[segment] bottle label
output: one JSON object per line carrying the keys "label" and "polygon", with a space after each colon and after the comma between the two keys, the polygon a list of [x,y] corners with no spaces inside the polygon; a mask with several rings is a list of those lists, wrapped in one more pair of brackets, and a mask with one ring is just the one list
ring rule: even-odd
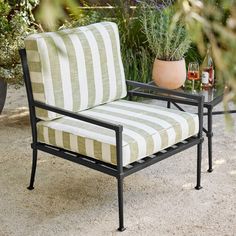
{"label": "bottle label", "polygon": [[202,79],[201,77],[202,84],[208,84],[209,82],[209,73],[205,71],[203,71],[202,74]]}

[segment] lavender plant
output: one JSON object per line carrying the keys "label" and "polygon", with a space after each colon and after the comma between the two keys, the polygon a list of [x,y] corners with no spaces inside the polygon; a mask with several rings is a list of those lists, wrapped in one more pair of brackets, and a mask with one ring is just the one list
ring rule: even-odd
{"label": "lavender plant", "polygon": [[173,23],[173,17],[175,13],[174,7],[172,5],[173,1],[170,0],[166,1],[159,1],[151,0],[149,1],[142,2],[142,13],[140,18],[142,23],[144,33],[145,33],[149,46],[151,50],[157,59],[169,61],[175,61],[183,59],[185,55],[190,47],[191,41],[188,35],[184,25],[180,20],[177,22]]}

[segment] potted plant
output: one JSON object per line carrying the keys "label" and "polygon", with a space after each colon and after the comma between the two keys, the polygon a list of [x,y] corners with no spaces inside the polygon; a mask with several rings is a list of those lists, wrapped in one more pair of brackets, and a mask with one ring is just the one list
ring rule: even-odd
{"label": "potted plant", "polygon": [[0,115],[1,113],[5,102],[7,91],[7,84],[13,84],[19,86],[23,84],[23,79],[18,50],[19,48],[23,47],[23,40],[26,35],[30,32],[32,32],[32,28],[29,27],[30,23],[30,11],[32,7],[32,3],[26,3],[28,2],[15,4],[13,0],[10,6],[9,1],[1,1],[0,4]]}
{"label": "potted plant", "polygon": [[147,4],[147,1],[143,2],[141,7],[142,9],[141,20],[143,25],[143,29],[147,39],[150,49],[155,56],[155,60],[153,65],[153,69],[152,76],[154,81],[158,86],[171,89],[175,89],[181,87],[184,83],[186,79],[186,68],[184,56],[190,47],[191,41],[187,34],[184,24],[179,20],[176,23],[173,18],[175,14],[175,10],[171,0],[167,1],[158,2],[154,0],[150,0]]}

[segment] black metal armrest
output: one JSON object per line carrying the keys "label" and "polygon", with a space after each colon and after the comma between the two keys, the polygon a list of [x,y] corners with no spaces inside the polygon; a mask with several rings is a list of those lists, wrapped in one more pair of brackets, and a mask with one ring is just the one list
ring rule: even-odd
{"label": "black metal armrest", "polygon": [[25,49],[20,49],[19,51],[22,63],[22,65],[27,94],[29,104],[32,133],[33,141],[33,145],[34,147],[37,143],[37,129],[36,125],[37,121],[35,110],[35,106],[36,107],[50,111],[79,120],[86,122],[106,128],[110,129],[115,131],[116,141],[116,151],[117,165],[117,169],[119,173],[123,173],[123,168],[122,145],[122,136],[123,126],[114,124],[97,119],[85,116],[84,115],[68,111],[57,107],[51,106],[41,102],[37,101],[34,100],[32,92],[32,88],[30,78],[29,70],[27,62],[27,58],[26,51]]}
{"label": "black metal armrest", "polygon": [[121,132],[123,128],[123,127],[124,126],[115,124],[108,122],[86,116],[63,109],[43,103],[38,101],[34,101],[33,104],[33,106],[50,111],[65,116],[69,117],[86,122],[96,125],[113,130],[117,132]]}
{"label": "black metal armrest", "polygon": [[[157,86],[144,83],[142,83],[134,81],[126,80],[127,87],[128,86],[135,88],[133,89],[128,91],[128,94],[132,96],[139,96],[144,97],[145,95],[156,98],[163,98],[162,100],[177,102],[185,103],[189,104],[189,102],[194,102],[195,100],[195,105],[201,100],[202,95],[189,94],[182,92],[174,90],[167,89],[158,87]],[[144,91],[140,91],[140,89],[145,89],[150,91],[148,92],[156,92],[156,94],[151,94]]]}
{"label": "black metal armrest", "polygon": [[47,110],[53,112],[69,117],[86,122],[96,125],[113,130],[115,131],[116,141],[117,168],[120,173],[124,172],[123,171],[123,166],[122,147],[122,136],[123,126],[114,124],[97,119],[86,116],[76,113],[72,112],[59,108],[37,101],[33,101],[32,105],[35,107],[36,107]]}
{"label": "black metal armrest", "polygon": [[[199,132],[198,136],[202,138],[203,122],[203,111],[204,97],[203,95],[193,94],[189,94],[174,90],[171,90],[163,88],[158,87],[154,85],[147,84],[134,81],[126,80],[126,85],[134,88],[130,90],[128,90],[128,95],[131,96],[135,96],[153,99],[157,99],[171,102],[176,103],[180,103],[188,105],[193,105],[198,107],[199,125]],[[140,90],[140,89],[144,89],[148,90],[148,92]],[[149,93],[151,92],[156,92],[155,94]]]}

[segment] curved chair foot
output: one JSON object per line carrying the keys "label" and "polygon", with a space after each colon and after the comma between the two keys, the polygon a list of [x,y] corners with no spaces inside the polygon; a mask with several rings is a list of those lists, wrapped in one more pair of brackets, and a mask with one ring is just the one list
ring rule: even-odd
{"label": "curved chair foot", "polygon": [[28,190],[33,190],[35,188],[32,186],[27,187]]}
{"label": "curved chair foot", "polygon": [[214,169],[210,168],[207,170],[209,173],[213,172],[213,170]]}
{"label": "curved chair foot", "polygon": [[195,189],[198,190],[202,189],[204,187],[200,186],[196,186]]}
{"label": "curved chair foot", "polygon": [[33,149],[33,154],[32,163],[32,167],[31,174],[30,183],[28,187],[29,190],[33,190],[34,189],[34,185],[35,175],[37,164],[37,149]]}
{"label": "curved chair foot", "polygon": [[122,232],[126,230],[126,228],[125,227],[121,227],[120,229],[120,227],[116,230]]}

